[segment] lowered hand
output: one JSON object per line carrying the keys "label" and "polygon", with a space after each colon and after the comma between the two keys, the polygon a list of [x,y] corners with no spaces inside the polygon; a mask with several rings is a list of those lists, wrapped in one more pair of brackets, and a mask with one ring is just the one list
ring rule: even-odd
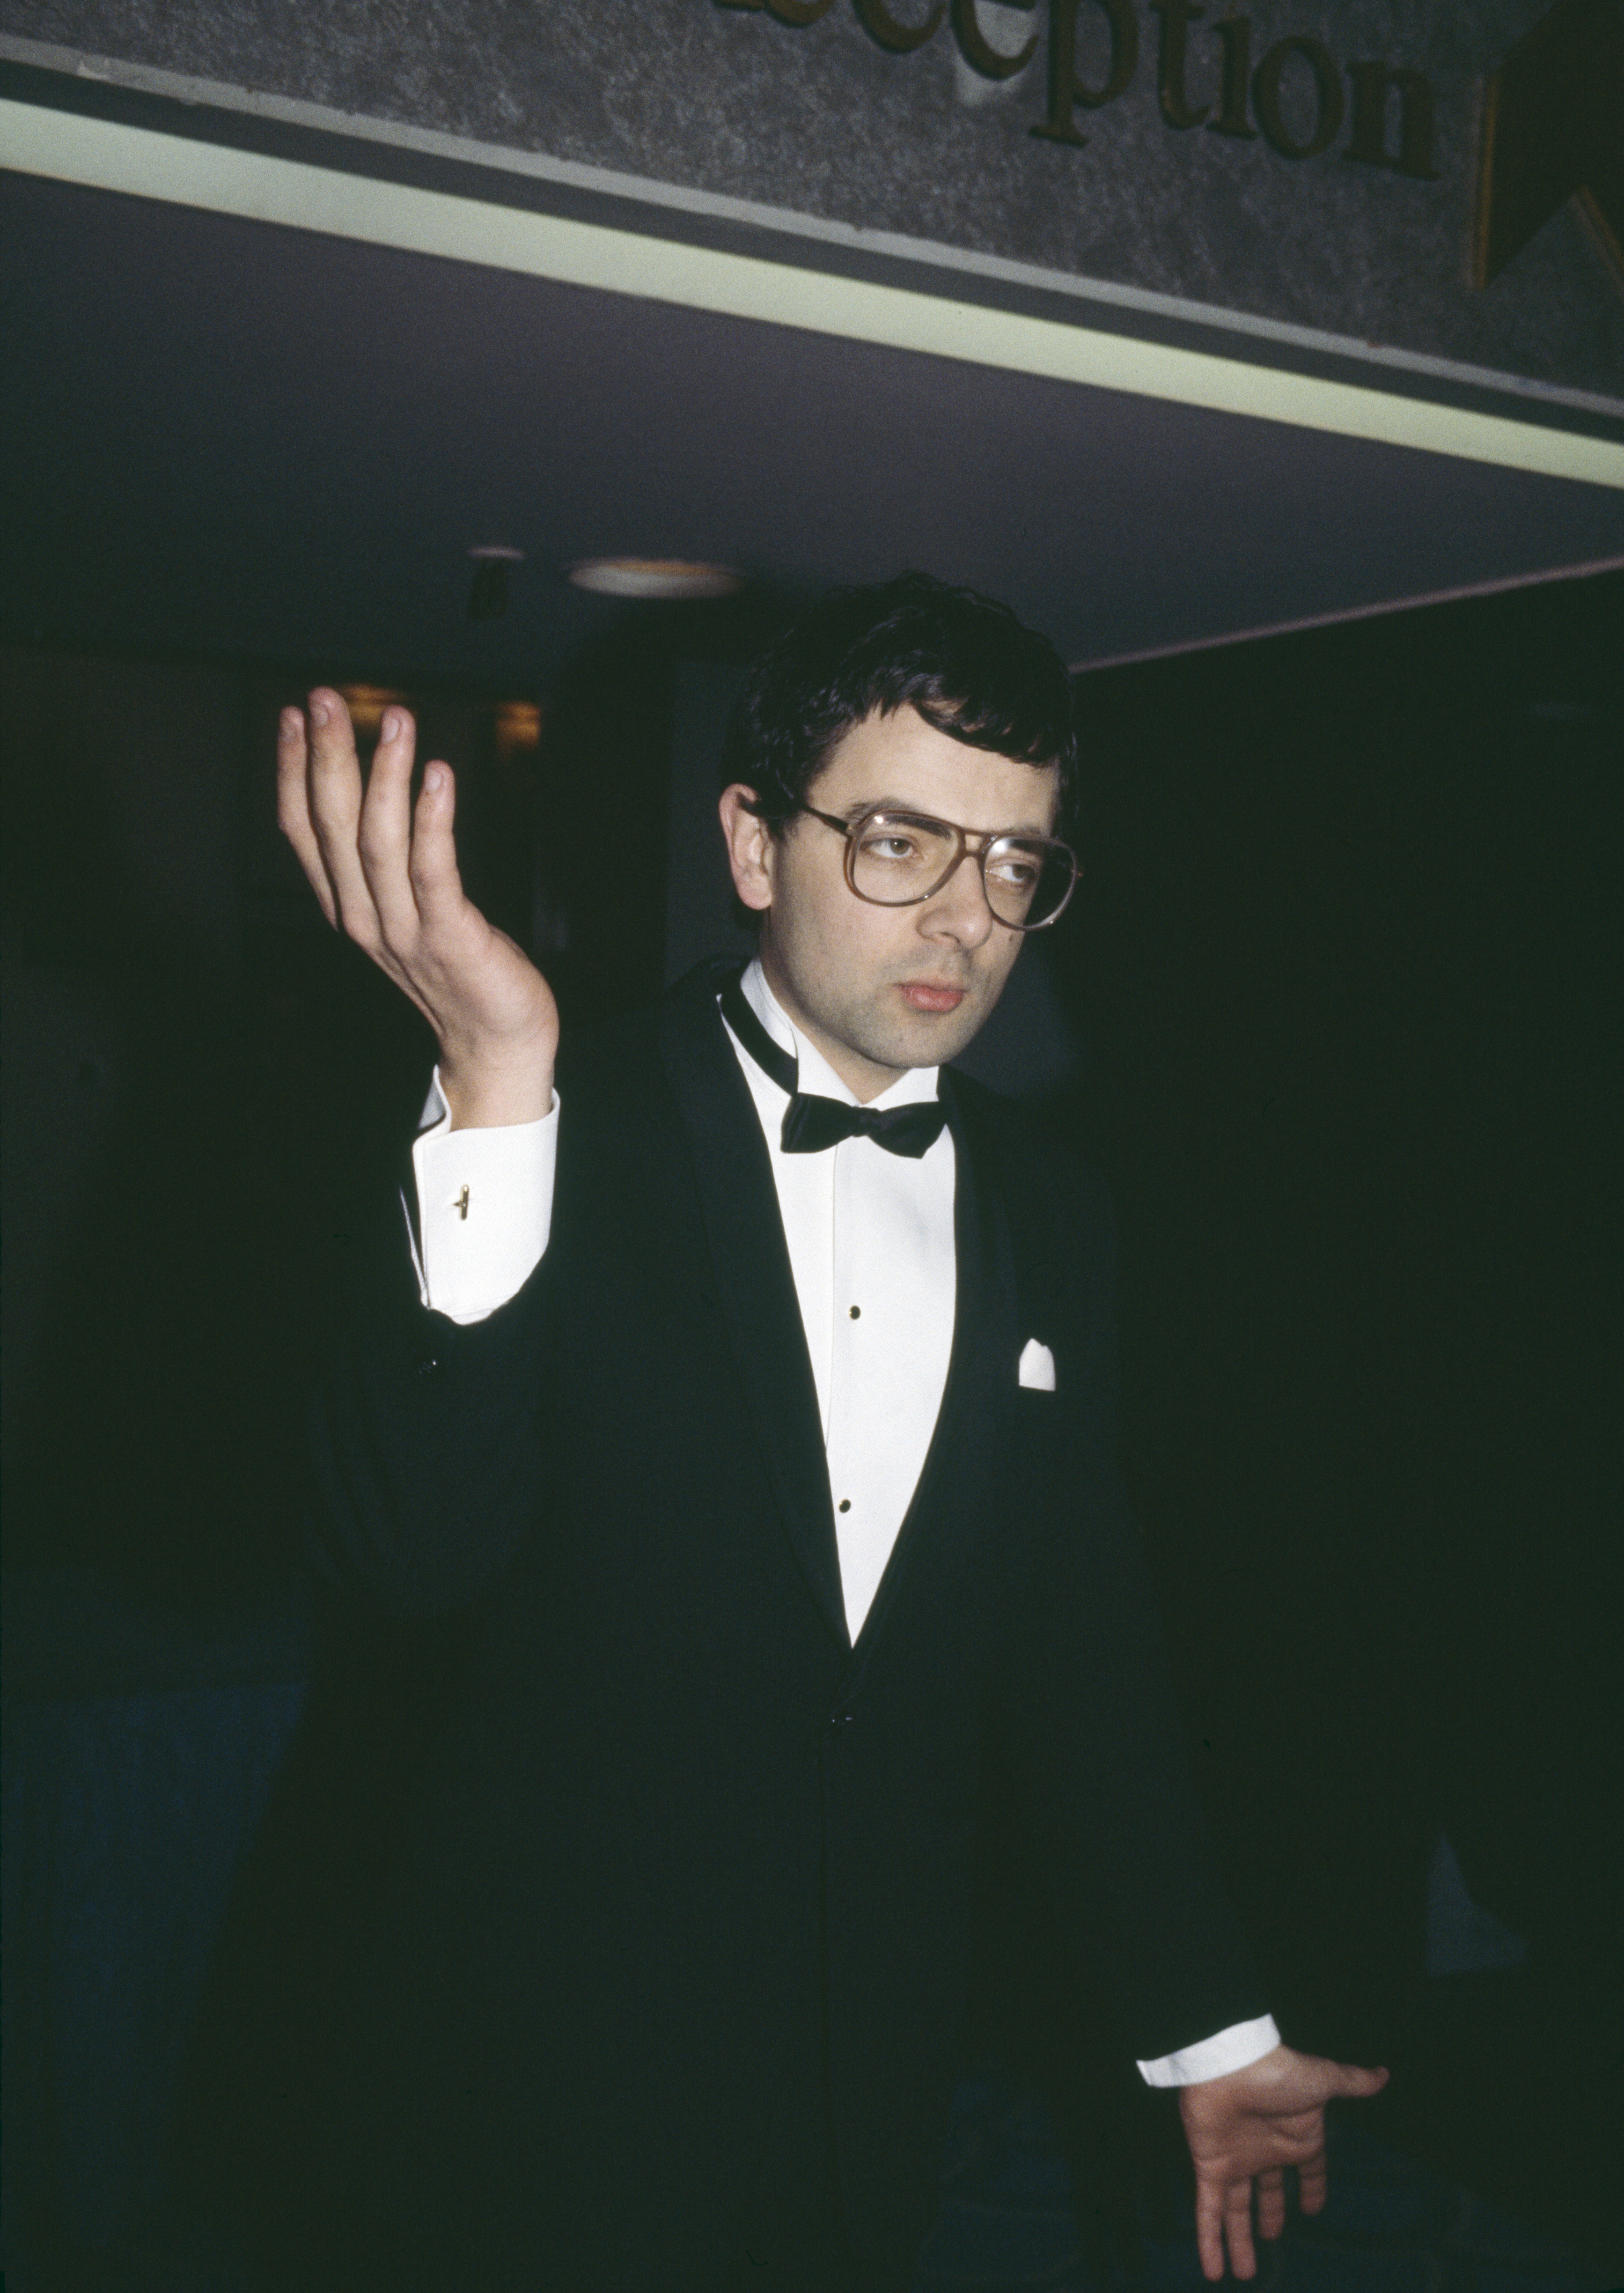
{"label": "lowered hand", "polygon": [[1296,2167],[1303,2212],[1316,2214],[1325,2204],[1327,2186],[1323,2107],[1330,2098],[1372,2096],[1387,2083],[1388,2071],[1345,2065],[1279,2046],[1246,2069],[1180,2089],[1181,2114],[1196,2177],[1196,2226],[1203,2273],[1214,2282],[1224,2276],[1224,2245],[1236,2278],[1250,2279],[1257,2269],[1252,2234],[1252,2193],[1256,2185],[1258,2230],[1266,2240],[1281,2235],[1286,2218],[1284,2170]]}

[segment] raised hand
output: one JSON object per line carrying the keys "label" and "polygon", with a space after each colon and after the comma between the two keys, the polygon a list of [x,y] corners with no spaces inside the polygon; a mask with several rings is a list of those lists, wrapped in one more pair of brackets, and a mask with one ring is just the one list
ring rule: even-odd
{"label": "raised hand", "polygon": [[1251,2218],[1253,2185],[1256,2183],[1258,2229],[1266,2240],[1280,2236],[1286,2219],[1285,2167],[1296,2167],[1303,2212],[1316,2214],[1325,2204],[1327,2187],[1323,2106],[1335,2096],[1368,2097],[1387,2083],[1387,2070],[1344,2065],[1280,2046],[1245,2070],[1180,2089],[1181,2113],[1196,2176],[1196,2225],[1203,2274],[1214,2282],[1224,2277],[1225,2243],[1235,2277],[1248,2280],[1256,2271]]}
{"label": "raised hand", "polygon": [[339,693],[319,687],[309,695],[308,716],[293,707],[281,714],[278,755],[279,824],[293,847],[328,920],[359,944],[424,1014],[440,1043],[439,1072],[455,1128],[536,1121],[549,1110],[558,1038],[557,1007],[545,978],[514,942],[488,921],[463,892],[454,844],[455,784],[448,765],[430,762],[415,807],[409,796],[416,732],[409,711],[390,706],[364,789],[349,713]]}

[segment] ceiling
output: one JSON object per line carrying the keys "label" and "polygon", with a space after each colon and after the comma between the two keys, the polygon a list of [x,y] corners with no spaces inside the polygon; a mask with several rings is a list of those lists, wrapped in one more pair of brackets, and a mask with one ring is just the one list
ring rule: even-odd
{"label": "ceiling", "polygon": [[[598,553],[714,559],[737,565],[773,596],[917,564],[1005,597],[1084,665],[1624,557],[1624,492],[649,301],[12,174],[0,176],[0,271],[6,345],[0,409],[8,552],[0,587],[0,628],[14,642],[331,664],[323,672],[451,677],[493,689],[535,690],[627,608],[570,588],[562,569]],[[470,547],[499,542],[526,552],[500,620],[469,619]]]}

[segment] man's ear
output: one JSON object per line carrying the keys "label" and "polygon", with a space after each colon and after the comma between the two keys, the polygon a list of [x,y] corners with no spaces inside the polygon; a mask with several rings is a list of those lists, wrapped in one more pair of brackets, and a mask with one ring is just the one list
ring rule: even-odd
{"label": "man's ear", "polygon": [[718,808],[735,890],[744,907],[764,912],[772,903],[775,846],[766,822],[747,808],[755,799],[755,791],[741,784],[731,784],[722,795]]}

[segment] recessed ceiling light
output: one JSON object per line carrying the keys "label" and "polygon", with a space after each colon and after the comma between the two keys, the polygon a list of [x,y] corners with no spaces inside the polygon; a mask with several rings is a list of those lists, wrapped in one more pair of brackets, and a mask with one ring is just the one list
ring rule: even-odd
{"label": "recessed ceiling light", "polygon": [[575,586],[597,594],[626,598],[653,599],[692,599],[721,597],[737,592],[743,585],[743,575],[725,566],[687,561],[616,557],[583,560],[568,568],[568,578]]}

